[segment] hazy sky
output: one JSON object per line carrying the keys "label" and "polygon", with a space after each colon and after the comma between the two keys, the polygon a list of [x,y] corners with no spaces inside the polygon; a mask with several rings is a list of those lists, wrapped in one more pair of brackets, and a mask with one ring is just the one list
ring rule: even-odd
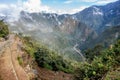
{"label": "hazy sky", "polygon": [[30,12],[38,12],[42,11],[51,12],[56,12],[61,14],[63,13],[67,13],[71,14],[82,10],[83,9],[92,5],[104,5],[111,2],[118,1],[116,0],[0,0],[0,12],[4,11],[5,13],[5,9],[14,9],[18,11],[23,10]]}

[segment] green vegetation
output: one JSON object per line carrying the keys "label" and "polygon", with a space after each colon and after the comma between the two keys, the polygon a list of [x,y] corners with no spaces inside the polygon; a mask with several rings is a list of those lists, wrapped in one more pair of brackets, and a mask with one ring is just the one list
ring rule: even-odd
{"label": "green vegetation", "polygon": [[40,46],[36,44],[35,41],[34,41],[29,37],[24,37],[22,38],[21,36],[21,38],[23,42],[25,47],[22,49],[26,51],[24,52],[26,52],[33,58],[34,58],[34,54],[37,50],[39,47]]}
{"label": "green vegetation", "polygon": [[[113,47],[100,51],[99,52],[100,55],[98,57],[94,57],[93,61],[92,61],[89,63],[85,62],[87,63],[82,63],[78,69],[76,71],[75,76],[75,80],[99,80],[103,79],[107,80],[106,77],[107,74],[108,76],[108,73],[112,71],[118,69],[116,68],[120,68],[120,40],[114,45],[113,46]],[[114,78],[116,79],[112,79],[115,80],[119,80],[119,77]]]}
{"label": "green vegetation", "polygon": [[94,56],[98,56],[102,53],[100,52],[105,48],[101,45],[97,45],[92,49],[88,49],[83,52],[84,53],[87,60],[89,62],[94,61],[92,60],[96,57]]}
{"label": "green vegetation", "polygon": [[23,41],[25,45],[24,49],[37,63],[39,67],[45,68],[55,71],[63,71],[67,73],[73,73],[74,72],[72,64],[72,62],[66,59],[62,59],[64,58],[61,56],[56,52],[52,50],[51,50],[44,46],[45,45],[35,43],[35,41],[34,41],[29,37],[25,37],[24,36]]}
{"label": "green vegetation", "polygon": [[62,71],[67,72],[72,72],[73,70],[72,66],[70,65],[71,63],[64,59],[63,58],[63,57],[57,54],[53,51],[51,51],[48,49],[44,47],[40,48],[39,48],[37,52],[35,52],[35,57],[36,61],[40,67],[46,68],[56,71],[60,71],[58,70]]}
{"label": "green vegetation", "polygon": [[[117,73],[119,72],[120,64],[120,40],[118,40],[118,42],[107,49],[104,49],[104,47],[100,45],[95,46],[93,49],[86,50],[85,53],[87,60],[86,62],[78,64],[79,63],[74,63],[74,61],[72,62],[71,60],[65,59],[60,55],[56,52],[47,48],[47,47],[41,44],[38,44],[30,38],[29,37],[25,37],[24,36],[23,41],[25,45],[24,49],[29,55],[33,57],[33,58],[37,63],[39,67],[45,68],[56,71],[63,71],[67,73],[75,73],[75,80],[101,80],[99,79],[109,80],[111,77],[111,75],[116,76],[111,78],[113,79],[114,80],[114,79],[119,80],[119,75],[116,74],[117,71]],[[112,74],[113,73],[115,74]]]}
{"label": "green vegetation", "polygon": [[90,36],[86,41],[86,43],[85,41],[82,45],[81,43],[80,49],[85,50],[89,48],[93,48],[94,46],[98,44],[102,45],[107,48],[108,48],[110,44],[115,43],[119,38],[120,40],[120,25],[116,26],[112,26],[107,29],[101,33],[95,38],[93,38]]}
{"label": "green vegetation", "polygon": [[21,57],[17,57],[17,59],[20,65],[24,64],[23,63],[23,59]]}
{"label": "green vegetation", "polygon": [[105,79],[108,80],[120,80],[120,67],[118,68],[117,68],[114,70],[108,72],[108,74],[107,74]]}
{"label": "green vegetation", "polygon": [[2,21],[0,21],[0,37],[5,38],[6,38],[9,33],[8,26]]}

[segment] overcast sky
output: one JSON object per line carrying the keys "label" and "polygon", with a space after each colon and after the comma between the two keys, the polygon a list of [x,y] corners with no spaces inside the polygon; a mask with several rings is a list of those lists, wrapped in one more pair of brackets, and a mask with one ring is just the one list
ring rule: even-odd
{"label": "overcast sky", "polygon": [[118,1],[116,0],[0,0],[0,14],[2,15],[3,12],[7,14],[12,11],[17,13],[22,10],[24,10],[30,12],[38,12],[43,11],[57,13],[61,14],[65,13],[72,14],[82,10],[87,7],[91,6],[92,5],[104,5],[108,3]]}

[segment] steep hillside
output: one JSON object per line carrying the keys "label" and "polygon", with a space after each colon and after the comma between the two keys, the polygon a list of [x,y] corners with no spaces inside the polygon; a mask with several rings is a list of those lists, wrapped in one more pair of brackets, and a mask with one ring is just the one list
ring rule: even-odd
{"label": "steep hillside", "polygon": [[88,26],[90,27],[99,33],[100,32],[104,31],[106,29],[111,26],[115,26],[120,25],[120,21],[119,23],[120,19],[120,0],[117,1],[112,3],[109,3],[109,4],[102,6],[92,6],[87,8],[82,11],[75,14],[74,13],[74,17],[78,18],[76,19],[84,23]]}
{"label": "steep hillside", "polygon": [[[30,13],[23,11],[20,13],[20,17],[18,20],[11,23],[9,28],[12,32],[19,33],[23,33],[24,35],[28,35],[33,37],[36,40],[41,42],[45,44],[52,49],[57,50],[57,51],[62,53],[63,54],[67,54],[66,57],[73,56],[73,53],[77,53],[73,50],[72,49],[76,43],[80,44],[80,46],[84,48],[84,46],[87,47],[87,46],[81,44],[84,44],[89,43],[90,39],[92,41],[97,37],[98,39],[98,35],[102,35],[102,32],[107,29],[110,28],[112,27],[110,26],[116,26],[120,24],[119,22],[120,18],[120,9],[119,11],[120,4],[120,0],[103,6],[92,6],[87,8],[82,11],[72,15],[66,14],[60,15],[53,13]],[[95,45],[93,44],[99,42],[100,41],[95,41],[90,45]]]}
{"label": "steep hillside", "polygon": [[[42,0],[37,0],[39,6],[35,6],[36,2],[35,1],[34,7],[31,5],[33,0],[23,0],[23,6],[19,4],[18,6],[10,4],[10,8],[4,10],[8,6],[0,3],[0,60],[0,80],[120,80],[120,0],[115,2],[100,6],[94,5],[74,14],[64,14],[60,15],[56,13],[49,13],[43,12],[39,9],[42,9]],[[11,11],[12,7],[18,7],[21,6],[21,10]],[[29,10],[22,9],[24,5],[31,7],[31,9]],[[67,2],[71,4],[75,2],[71,1],[71,0]],[[32,9],[32,8],[36,8],[37,12]],[[87,3],[94,3],[92,1]],[[4,9],[2,10],[1,5]],[[62,3],[66,4],[66,2]],[[11,8],[11,10],[7,10]]]}
{"label": "steep hillside", "polygon": [[[28,51],[24,50],[25,46],[23,43],[22,39],[21,39],[13,34],[10,34],[10,36],[8,40],[3,42],[0,42],[0,65],[1,63],[0,68],[0,80],[32,80],[36,79],[41,80],[49,80],[53,79],[64,80],[62,79],[67,80],[72,80],[72,74],[68,74],[61,71],[63,71],[62,68],[59,72],[59,70],[55,71],[53,71],[49,69],[47,68],[49,67],[44,67],[38,66],[37,62],[35,61],[33,56],[30,55],[30,51]],[[37,56],[40,57],[45,58],[45,56]],[[50,54],[46,52],[47,56],[48,55]],[[34,48],[33,46],[31,49],[31,51],[33,47]],[[40,64],[43,66],[45,65]],[[53,56],[55,56],[54,53]],[[60,58],[55,58],[58,59]],[[30,45],[29,43],[28,45]],[[41,49],[43,49],[42,47]],[[54,60],[53,58],[52,60]],[[65,69],[64,67],[63,69]],[[62,61],[62,58],[61,59]],[[66,69],[67,71],[67,68]]]}
{"label": "steep hillside", "polygon": [[[107,29],[103,32],[97,37],[93,39],[92,38],[88,39],[85,43],[81,44],[80,48],[83,49],[92,48],[96,45],[99,44],[105,46],[103,47],[107,47],[112,44],[117,40],[120,39],[120,26],[115,26]],[[84,47],[84,45],[85,45],[85,46]]]}
{"label": "steep hillside", "polygon": [[103,26],[104,20],[104,13],[100,6],[92,6],[87,8],[82,11],[75,14],[74,13],[74,17],[78,18],[76,19],[84,23],[88,26],[97,31],[98,31],[98,30],[101,26],[102,24]]}
{"label": "steep hillside", "polygon": [[2,80],[29,80],[29,76],[28,75],[26,71],[25,73],[25,70],[19,63],[17,59],[17,58],[22,56],[23,52],[23,51],[20,50],[20,45],[19,47],[17,46],[21,43],[18,38],[16,40],[14,35],[10,35],[8,40],[3,42],[4,44],[4,46],[2,46],[0,45],[1,46],[1,50],[0,51],[2,50],[4,51],[0,53],[1,54],[0,57],[0,65],[1,63],[0,68],[0,76]]}
{"label": "steep hillside", "polygon": [[84,24],[76,20],[72,17],[69,15],[61,15],[46,13],[29,13],[22,11],[21,14],[21,16],[19,20],[15,22],[11,23],[10,22],[10,27],[9,27],[12,32],[17,33],[23,33],[21,34],[30,36],[36,40],[44,44],[50,48],[50,49],[55,50],[59,52],[67,58],[78,59],[80,60],[80,56],[79,56],[75,53],[77,52],[73,50],[73,48],[75,44],[86,40],[87,37],[91,35],[91,37],[96,36],[96,34],[93,30],[89,28]]}
{"label": "steep hillside", "polygon": [[[14,34],[6,34],[9,35],[8,39],[1,42],[0,40],[0,44],[0,76],[0,80],[36,80],[34,79],[43,80],[49,80],[54,79],[63,80],[71,80],[73,79],[73,75],[69,73],[73,73],[74,69],[72,64],[73,60],[72,62],[65,59],[61,56],[56,53],[58,52],[55,52],[49,49],[41,44],[35,44],[36,42],[32,39],[28,37],[24,37],[20,35],[19,36]],[[3,31],[8,30],[7,25],[5,25],[6,29],[3,28],[0,30],[4,29]],[[3,22],[0,24],[4,24],[4,22]],[[46,74],[47,76],[47,77],[45,76]],[[5,27],[2,25],[0,26],[2,26]]]}
{"label": "steep hillside", "polygon": [[[99,47],[94,48],[94,50],[90,51],[88,51],[88,53],[92,53],[96,52],[98,54],[98,53],[100,54],[96,56],[92,58],[92,60],[90,63],[89,60],[85,63],[82,63],[78,69],[76,70],[75,75],[75,80],[112,80],[110,79],[115,80],[119,80],[120,78],[120,73],[119,75],[120,71],[119,69],[120,67],[120,40],[117,40],[119,41],[115,41],[117,42],[109,48],[101,50],[100,49]],[[90,56],[87,57],[92,56],[93,56],[93,54],[86,54]]]}

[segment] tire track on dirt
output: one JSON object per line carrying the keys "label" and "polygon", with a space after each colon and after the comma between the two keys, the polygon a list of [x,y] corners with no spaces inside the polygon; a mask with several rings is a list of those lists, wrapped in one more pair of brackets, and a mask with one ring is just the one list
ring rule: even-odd
{"label": "tire track on dirt", "polygon": [[0,56],[1,54],[0,59],[0,75],[1,75],[3,80],[29,80],[29,76],[27,74],[24,70],[25,69],[21,67],[18,62],[17,57],[22,54],[18,54],[22,51],[18,52],[17,53],[18,48],[17,47],[18,42],[19,44],[19,39],[18,41],[19,37],[16,41],[14,34],[13,36],[12,34],[12,36],[10,36],[9,40],[1,43],[0,48]]}
{"label": "tire track on dirt", "polygon": [[20,80],[19,79],[17,75],[16,71],[13,64],[12,53],[11,47],[9,46],[11,57],[10,55],[11,59],[11,63],[13,70],[14,75],[16,79],[16,80]]}
{"label": "tire track on dirt", "polygon": [[20,42],[20,40],[17,36],[16,40],[15,37],[12,37],[15,39],[11,40],[13,41],[11,48],[10,46],[11,52],[11,58],[13,66],[15,72],[16,80],[29,80],[29,77],[22,66],[21,67],[17,59],[19,55],[20,56],[23,54],[19,54],[22,52],[18,49],[18,45]]}

